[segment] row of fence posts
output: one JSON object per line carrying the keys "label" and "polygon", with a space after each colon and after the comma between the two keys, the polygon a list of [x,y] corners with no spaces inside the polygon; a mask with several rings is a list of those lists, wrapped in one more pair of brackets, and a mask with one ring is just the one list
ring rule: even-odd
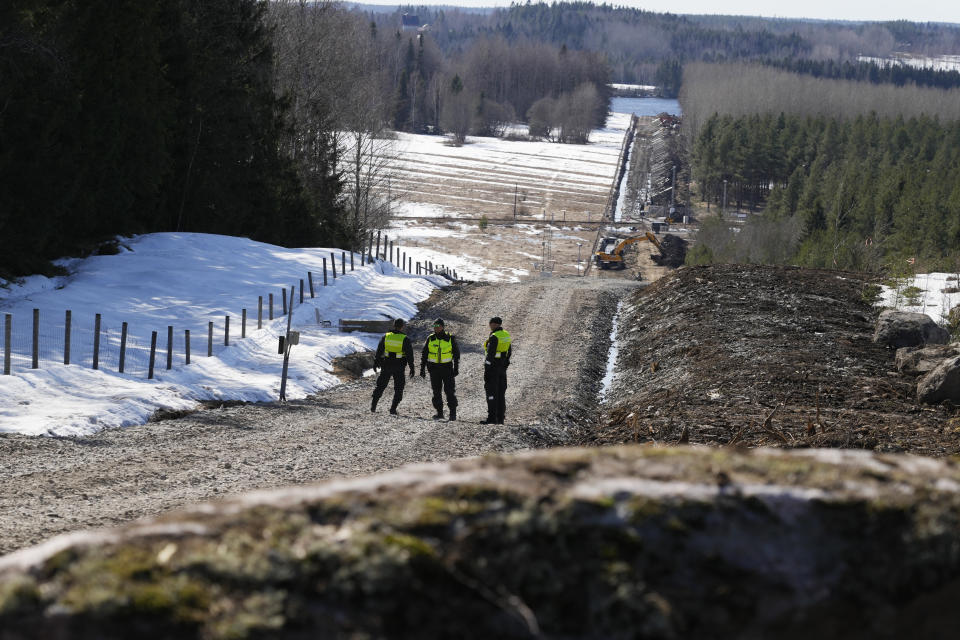
{"label": "row of fence posts", "polygon": [[425,275],[442,274],[455,280],[459,279],[456,270],[440,265],[435,265],[430,261],[416,262],[403,251],[399,245],[395,246],[393,241],[390,241],[388,236],[384,235],[382,239],[382,253],[381,249],[381,234],[379,230],[376,235],[376,253],[373,253],[374,245],[373,232],[369,234],[367,258],[374,255],[393,264],[403,270],[416,275]]}
{"label": "row of fence posts", "polygon": [[[438,273],[457,279],[457,272],[441,265],[436,266],[430,261],[414,263],[413,258],[408,256],[386,236],[383,237],[383,254],[381,254],[381,235],[379,230],[376,235],[376,254],[372,253],[374,246],[373,232],[369,233],[369,240],[361,249],[361,265],[375,262],[373,257],[382,255],[392,263],[401,262],[400,268],[412,274],[423,275]],[[4,314],[4,329],[3,375],[11,375],[12,314]],[[40,309],[33,309],[32,352],[31,369],[39,369]],[[101,326],[101,314],[97,313],[94,322],[92,369],[99,369]],[[63,365],[71,365],[71,341],[72,311],[66,310],[65,315],[65,327]],[[292,286],[289,293],[289,310],[287,290],[281,288],[282,316],[287,316],[289,332],[296,287]],[[127,346],[128,323],[122,322],[118,372],[124,374]],[[308,271],[306,283],[303,279],[299,279],[299,304],[304,304],[306,284],[311,298],[315,298],[315,285],[312,271]],[[153,379],[155,370],[158,335],[158,331],[152,331],[147,379]],[[167,332],[165,369],[170,370],[173,366],[174,326],[167,326]],[[207,357],[213,356],[214,334],[214,322],[210,320],[208,324]],[[185,365],[191,363],[190,330],[184,331],[185,345]],[[258,296],[257,329],[263,328],[264,297]],[[225,315],[224,320],[224,346],[230,346],[230,315]],[[244,308],[241,313],[241,339],[246,338],[248,309]],[[330,252],[330,273],[334,282],[337,278],[337,268],[335,252]],[[268,321],[274,320],[274,293],[268,293]],[[327,260],[323,257],[322,286],[329,285]],[[341,251],[340,276],[346,276],[347,252]],[[351,251],[349,258],[350,271],[355,271],[354,255]]]}

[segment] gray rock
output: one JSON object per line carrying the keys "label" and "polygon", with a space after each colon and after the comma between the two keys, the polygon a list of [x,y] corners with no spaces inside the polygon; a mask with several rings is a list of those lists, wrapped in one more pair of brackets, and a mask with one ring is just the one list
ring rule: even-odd
{"label": "gray rock", "polygon": [[249,639],[356,638],[725,638],[799,640],[813,637],[873,640],[904,637],[945,638],[956,636],[960,572],[960,462],[837,450],[779,451],[634,447],[550,450],[414,466],[384,474],[238,496],[112,530],[72,533],[0,559],[0,640],[32,638]]}
{"label": "gray rock", "polygon": [[924,347],[902,347],[897,350],[895,360],[897,370],[906,375],[915,376],[925,375],[934,369],[946,359],[960,354],[960,344],[955,343],[948,345],[936,345]]}
{"label": "gray rock", "polygon": [[937,367],[919,381],[917,391],[919,401],[928,404],[936,404],[948,400],[960,406],[960,355],[942,361]]}
{"label": "gray rock", "polygon": [[881,313],[877,323],[873,341],[893,348],[922,346],[928,344],[946,344],[949,340],[949,332],[935,324],[931,318],[925,314],[889,310]]}

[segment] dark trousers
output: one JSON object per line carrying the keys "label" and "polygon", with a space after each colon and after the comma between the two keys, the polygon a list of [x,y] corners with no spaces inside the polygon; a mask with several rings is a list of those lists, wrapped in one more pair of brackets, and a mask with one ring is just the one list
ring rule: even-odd
{"label": "dark trousers", "polygon": [[505,421],[505,394],[507,387],[507,382],[506,369],[502,367],[490,366],[485,366],[484,371],[484,385],[487,402],[488,412],[487,421],[501,423]]}
{"label": "dark trousers", "polygon": [[402,399],[405,385],[404,368],[403,363],[399,366],[392,364],[384,364],[377,379],[373,395],[374,402],[378,402],[387,386],[391,377],[393,378],[394,382],[393,386],[394,392],[391,409],[396,409]]}
{"label": "dark trousers", "polygon": [[445,392],[448,407],[455,408],[458,404],[455,392],[455,378],[453,374],[453,366],[444,364],[437,364],[428,367],[431,385],[433,393],[432,404],[439,414],[443,412],[443,401],[441,393]]}

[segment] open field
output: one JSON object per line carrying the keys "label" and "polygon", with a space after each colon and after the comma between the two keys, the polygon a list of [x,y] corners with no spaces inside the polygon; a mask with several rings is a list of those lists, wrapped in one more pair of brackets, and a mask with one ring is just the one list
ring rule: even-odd
{"label": "open field", "polygon": [[[462,278],[495,281],[514,281],[546,274],[653,280],[662,272],[649,259],[650,247],[637,247],[630,252],[626,271],[598,272],[587,269],[598,234],[610,235],[612,230],[598,228],[609,198],[630,116],[622,113],[612,113],[605,129],[594,131],[589,146],[474,138],[462,147],[449,146],[439,137],[402,134],[400,140],[400,169],[392,184],[393,195],[399,198],[395,220],[386,233],[401,244],[409,258],[452,266]],[[616,226],[620,236],[648,229],[639,221]]]}
{"label": "open field", "polygon": [[623,137],[630,120],[627,114],[614,113],[609,117],[606,128],[592,132],[589,145],[569,145],[538,141],[514,141],[491,138],[470,137],[462,147],[451,146],[447,138],[427,135],[399,134],[398,157],[391,182],[391,192],[404,202],[434,205],[454,216],[513,217],[516,195],[518,218],[525,219],[559,216],[564,209],[570,218],[597,218],[602,212],[614,175]]}

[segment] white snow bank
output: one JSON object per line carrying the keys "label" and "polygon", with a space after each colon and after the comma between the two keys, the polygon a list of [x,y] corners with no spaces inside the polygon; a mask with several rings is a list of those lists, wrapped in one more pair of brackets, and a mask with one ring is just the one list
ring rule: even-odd
{"label": "white snow bank", "polygon": [[[36,276],[0,287],[0,328],[5,314],[13,316],[13,375],[0,376],[0,432],[40,435],[83,435],[106,427],[142,424],[157,408],[185,409],[204,399],[221,400],[271,401],[278,398],[282,357],[277,352],[277,338],[286,331],[287,318],[281,315],[281,291],[297,288],[292,327],[302,330],[300,344],[292,348],[286,398],[296,399],[338,383],[329,368],[334,357],[377,346],[378,334],[341,334],[335,329],[339,319],[381,319],[414,316],[417,302],[426,298],[441,280],[404,274],[387,263],[362,267],[358,254],[354,256],[355,271],[350,271],[348,253],[346,273],[323,287],[323,260],[331,261],[331,249],[288,249],[240,238],[202,234],[159,233],[131,238],[119,255],[62,261],[72,275],[50,279]],[[32,309],[40,310],[40,369],[30,369]],[[102,313],[100,370],[91,369],[94,316]],[[126,374],[118,374],[119,326],[127,321],[129,333]],[[63,365],[64,310],[72,310],[71,365]],[[158,333],[155,379],[147,381],[146,368],[152,330]],[[305,282],[305,304],[299,305],[299,281],[313,271],[316,297],[311,299]],[[166,371],[167,326],[174,326],[173,370]],[[191,330],[191,365],[184,365],[184,330]],[[207,357],[208,321],[215,322],[213,357]],[[264,297],[263,329],[257,330],[258,296]],[[241,340],[241,310],[247,308],[247,339]],[[230,315],[230,347],[224,347],[224,323]],[[268,320],[268,296],[274,294],[274,320]],[[341,250],[333,250],[340,272]],[[333,327],[317,325],[318,316]]]}
{"label": "white snow bank", "polygon": [[[879,304],[884,307],[895,308],[899,310],[926,314],[932,318],[935,323],[942,325],[946,323],[949,310],[960,303],[960,282],[958,273],[931,273],[927,274],[918,274],[901,282],[897,287],[884,286]],[[915,287],[921,291],[914,298],[908,296],[910,287]]]}

